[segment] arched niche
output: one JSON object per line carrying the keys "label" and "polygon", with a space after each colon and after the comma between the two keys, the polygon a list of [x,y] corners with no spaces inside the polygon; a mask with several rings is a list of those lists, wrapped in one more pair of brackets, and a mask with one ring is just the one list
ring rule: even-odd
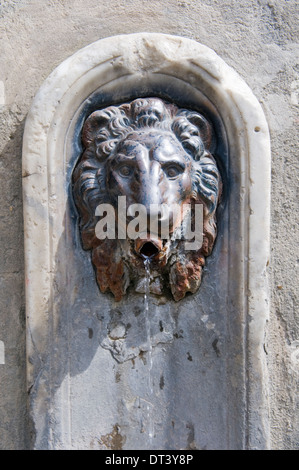
{"label": "arched niche", "polygon": [[[29,406],[33,432],[33,447],[39,449],[89,449],[94,448],[155,449],[263,449],[268,447],[267,375],[263,346],[269,303],[267,284],[267,269],[269,255],[270,151],[268,127],[260,105],[245,82],[211,49],[192,40],[161,34],[142,33],[102,39],[78,51],[55,69],[37,93],[26,121],[23,146],[23,165],[28,375]],[[177,303],[167,298],[162,302],[150,299],[152,330],[152,367],[148,366],[146,340],[143,335],[143,297],[133,292],[117,304],[110,295],[99,293],[90,261],[90,254],[82,250],[71,189],[72,171],[82,151],[80,134],[85,117],[95,109],[145,96],[157,96],[174,103],[204,112],[213,122],[218,138],[217,154],[224,183],[224,195],[219,210],[218,235],[213,253],[208,260],[200,290]],[[148,379],[150,373],[154,391],[149,394]],[[123,336],[114,334],[118,327],[124,328]]]}

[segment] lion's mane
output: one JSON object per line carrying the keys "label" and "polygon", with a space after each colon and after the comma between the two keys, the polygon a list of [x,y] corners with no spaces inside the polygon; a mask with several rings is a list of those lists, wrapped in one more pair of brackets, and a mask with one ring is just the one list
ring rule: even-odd
{"label": "lion's mane", "polygon": [[[83,248],[89,250],[99,246],[104,241],[96,239],[95,228],[97,221],[95,214],[96,208],[100,203],[110,203],[106,187],[106,161],[113,152],[120,141],[125,140],[130,133],[146,129],[154,128],[173,133],[181,144],[188,155],[193,159],[192,172],[192,198],[196,201],[204,204],[204,234],[203,245],[200,252],[190,253],[189,260],[185,260],[184,272],[189,262],[193,265],[197,262],[198,266],[194,272],[194,276],[200,278],[201,267],[204,263],[204,258],[211,253],[216,236],[216,210],[221,192],[221,177],[212,153],[215,143],[215,137],[210,123],[199,113],[185,109],[181,109],[158,98],[140,98],[131,102],[95,111],[85,121],[82,132],[83,153],[73,173],[73,192],[80,219],[80,226]],[[184,289],[194,291],[198,288],[197,280],[193,287],[183,286],[180,294],[174,295],[177,300],[185,295]],[[179,284],[179,274],[175,275],[172,269],[171,284],[175,283]],[[190,277],[190,271],[185,277]],[[173,294],[175,289],[171,286]]]}

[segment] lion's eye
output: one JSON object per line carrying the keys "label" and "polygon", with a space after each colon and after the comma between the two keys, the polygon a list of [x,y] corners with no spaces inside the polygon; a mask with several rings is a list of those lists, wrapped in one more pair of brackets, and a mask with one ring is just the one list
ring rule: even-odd
{"label": "lion's eye", "polygon": [[124,177],[129,177],[132,173],[132,169],[131,167],[127,165],[125,165],[121,166],[118,170],[119,174]]}
{"label": "lion's eye", "polygon": [[173,165],[166,167],[165,172],[168,178],[172,179],[178,177],[183,171],[183,169],[181,167]]}

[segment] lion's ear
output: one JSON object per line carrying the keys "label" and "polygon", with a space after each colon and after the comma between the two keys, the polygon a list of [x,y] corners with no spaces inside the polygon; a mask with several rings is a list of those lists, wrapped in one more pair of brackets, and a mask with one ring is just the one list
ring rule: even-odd
{"label": "lion's ear", "polygon": [[194,196],[196,200],[198,198],[203,201],[209,214],[213,216],[215,213],[218,203],[220,199],[222,188],[222,181],[221,176],[216,163],[214,159],[210,153],[206,152],[204,156],[195,164],[193,176],[193,184]]}
{"label": "lion's ear", "polygon": [[173,122],[172,129],[185,148],[187,149],[194,159],[198,161],[203,156],[205,152],[214,152],[215,138],[212,126],[204,116],[196,112],[190,111],[185,109],[178,112]]}
{"label": "lion's ear", "polygon": [[84,124],[82,132],[82,142],[85,148],[88,148],[94,141],[96,137],[100,130],[106,127],[109,122],[111,118],[110,114],[102,111],[95,111],[88,117]]}
{"label": "lion's ear", "polygon": [[212,144],[213,138],[213,133],[212,128],[208,121],[201,115],[197,113],[193,112],[187,111],[186,118],[187,116],[188,121],[192,124],[199,130],[199,134],[202,141],[206,150],[210,150]]}

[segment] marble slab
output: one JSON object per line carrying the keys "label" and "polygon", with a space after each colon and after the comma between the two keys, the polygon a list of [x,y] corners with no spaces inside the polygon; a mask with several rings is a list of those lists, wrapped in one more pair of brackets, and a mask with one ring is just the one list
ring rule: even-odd
{"label": "marble slab", "polygon": [[[33,432],[32,448],[39,449],[265,449],[269,447],[267,375],[263,345],[269,306],[267,271],[269,259],[270,145],[268,128],[261,106],[243,79],[212,50],[190,39],[154,33],[138,33],[102,39],[80,50],[57,67],[38,91],[26,121],[23,145],[23,159],[28,377],[29,406]],[[150,359],[145,327],[144,295],[130,291],[122,301],[116,303],[111,294],[102,294],[97,287],[89,253],[82,249],[71,185],[72,171],[82,151],[80,133],[85,117],[95,109],[142,96],[157,96],[184,106],[204,110],[213,120],[219,136],[218,152],[224,178],[225,195],[218,211],[219,228],[213,254],[208,260],[199,291],[178,302],[168,298],[158,300],[152,295],[149,300],[152,351]]]}

